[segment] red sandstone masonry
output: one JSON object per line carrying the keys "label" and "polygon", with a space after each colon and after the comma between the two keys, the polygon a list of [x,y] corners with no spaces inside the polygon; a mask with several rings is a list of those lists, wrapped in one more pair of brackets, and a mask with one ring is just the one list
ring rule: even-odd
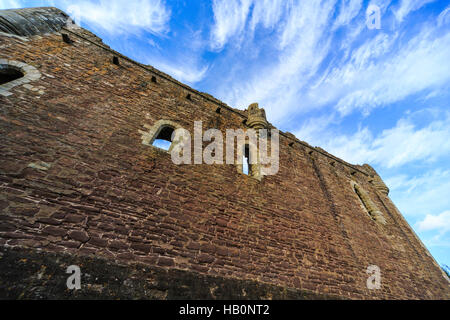
{"label": "red sandstone masonry", "polygon": [[[299,141],[292,145],[288,135],[280,136],[280,171],[276,176],[265,176],[261,182],[238,173],[233,165],[173,165],[169,154],[142,144],[139,131],[161,119],[171,120],[192,131],[194,121],[203,120],[204,129],[244,128],[242,111],[232,110],[210,97],[203,95],[121,57],[119,66],[112,64],[113,53],[72,33],[73,45],[64,44],[60,34],[33,37],[28,41],[0,36],[0,57],[23,62],[36,67],[42,74],[41,79],[30,83],[31,89],[21,86],[12,89],[13,95],[0,98],[0,132],[1,136],[0,177],[0,242],[3,246],[38,248],[46,251],[100,256],[122,263],[136,262],[231,278],[250,279],[272,284],[353,298],[417,299],[450,298],[449,284],[389,198],[376,190],[362,167],[353,167]],[[387,220],[386,226],[375,223],[364,210],[350,183],[352,179],[364,188]],[[379,265],[382,273],[382,290],[366,289],[366,267],[371,264]],[[221,115],[215,112],[218,106],[222,107]],[[155,75],[158,83],[150,82]],[[191,92],[191,101],[185,98]]]}

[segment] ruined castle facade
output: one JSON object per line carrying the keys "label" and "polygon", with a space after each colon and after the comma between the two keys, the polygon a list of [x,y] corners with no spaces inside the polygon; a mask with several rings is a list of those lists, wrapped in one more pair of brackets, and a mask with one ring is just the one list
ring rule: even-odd
{"label": "ruined castle facade", "polygon": [[[90,31],[67,24],[67,15],[53,7],[0,11],[0,298],[131,298],[170,299],[174,298],[295,299],[345,298],[356,299],[450,299],[449,281],[389,198],[389,190],[370,165],[352,165],[287,133],[279,132],[279,170],[277,174],[261,176],[254,168],[247,175],[234,165],[174,165],[169,153],[151,145],[156,138],[170,140],[170,132],[177,127],[194,128],[194,121],[202,121],[204,128],[228,129],[273,128],[257,104],[244,111],[233,109],[207,94],[196,91],[149,66],[138,63],[112,50]],[[67,269],[72,264],[81,269],[81,290],[71,290],[66,287]],[[381,277],[378,288],[368,287],[368,266],[376,266]]]}

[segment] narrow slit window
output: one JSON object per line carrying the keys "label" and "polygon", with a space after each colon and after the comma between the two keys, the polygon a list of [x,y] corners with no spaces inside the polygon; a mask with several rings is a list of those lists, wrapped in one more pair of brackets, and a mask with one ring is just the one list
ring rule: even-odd
{"label": "narrow slit window", "polygon": [[154,140],[152,144],[153,146],[167,151],[170,149],[172,142],[172,135],[174,131],[173,127],[166,126],[162,128],[161,129]]}
{"label": "narrow slit window", "polygon": [[250,156],[249,147],[247,144],[244,149],[243,160],[243,165],[242,172],[247,175],[251,175],[251,171]]}
{"label": "narrow slit window", "polygon": [[353,186],[355,192],[359,198],[364,207],[366,211],[373,220],[382,224],[386,224],[386,221],[382,213],[378,209],[369,196],[359,185],[355,184]]}
{"label": "narrow slit window", "polygon": [[20,78],[24,77],[24,73],[22,72],[17,68],[7,65],[0,65],[0,85],[7,84],[5,83],[11,82]]}

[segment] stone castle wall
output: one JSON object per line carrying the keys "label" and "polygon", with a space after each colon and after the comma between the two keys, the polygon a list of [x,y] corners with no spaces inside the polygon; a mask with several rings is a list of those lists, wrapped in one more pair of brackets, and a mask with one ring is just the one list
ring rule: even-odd
{"label": "stone castle wall", "polygon": [[[217,277],[226,281],[239,280],[325,296],[373,299],[431,299],[450,298],[449,282],[386,194],[372,182],[379,178],[370,168],[350,165],[287,134],[280,135],[280,169],[277,175],[265,177],[260,181],[238,172],[234,165],[174,165],[168,153],[142,143],[142,134],[159,120],[170,120],[192,132],[194,121],[203,121],[203,129],[216,128],[222,130],[245,127],[246,113],[231,108],[211,97],[193,90],[150,67],[143,66],[121,56],[84,34],[81,28],[78,35],[64,30],[74,42],[70,44],[63,41],[60,33],[22,38],[0,34],[0,59],[18,61],[34,67],[40,72],[40,78],[14,87],[0,97],[0,211],[0,244],[4,249],[4,258],[15,252],[39,252],[43,255],[98,259],[122,266],[141,265],[154,270],[189,273],[198,277]],[[381,271],[381,290],[369,290],[366,286],[368,265],[378,265]],[[355,190],[355,184],[363,191],[386,221],[381,223],[373,217]],[[12,268],[18,260],[0,258],[0,268]],[[112,63],[113,56],[119,56],[119,65]],[[3,288],[14,285],[3,280]]]}

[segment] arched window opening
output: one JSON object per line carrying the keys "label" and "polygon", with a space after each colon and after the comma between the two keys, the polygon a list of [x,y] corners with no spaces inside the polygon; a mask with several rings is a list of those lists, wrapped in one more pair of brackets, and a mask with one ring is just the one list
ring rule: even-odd
{"label": "arched window opening", "polygon": [[172,136],[177,129],[182,129],[179,124],[173,121],[161,119],[157,121],[152,125],[145,125],[143,126],[149,130],[145,131],[138,130],[141,134],[142,144],[155,147],[166,151],[170,151],[174,144],[172,140]]}
{"label": "arched window opening", "polygon": [[167,151],[170,149],[172,142],[172,135],[175,129],[169,126],[163,126],[160,130],[158,134],[156,136],[152,144],[153,146]]}
{"label": "arched window opening", "polygon": [[24,73],[18,68],[13,67],[13,66],[1,64],[0,67],[0,85],[7,84],[5,83],[11,82],[20,78],[24,77]]}
{"label": "arched window opening", "polygon": [[4,59],[0,59],[0,96],[9,96],[13,94],[11,91],[13,88],[39,79],[41,76],[40,72],[34,67],[18,61],[8,60]]}

